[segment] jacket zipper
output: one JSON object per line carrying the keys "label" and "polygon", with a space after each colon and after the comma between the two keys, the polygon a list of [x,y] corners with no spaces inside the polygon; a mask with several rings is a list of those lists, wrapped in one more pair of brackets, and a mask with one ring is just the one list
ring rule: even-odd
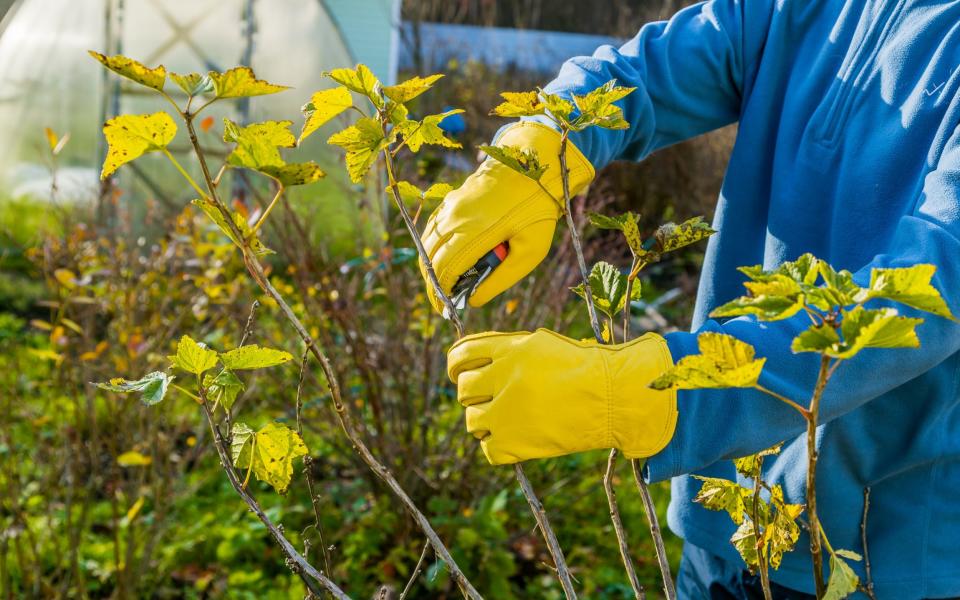
{"label": "jacket zipper", "polygon": [[906,0],[879,0],[883,5],[881,12],[869,25],[846,70],[846,80],[836,82],[835,92],[829,107],[825,124],[821,131],[820,141],[830,146],[836,143],[836,136],[846,121],[850,105],[857,95],[857,87],[868,68],[875,60],[880,48],[888,35],[896,16],[900,13]]}

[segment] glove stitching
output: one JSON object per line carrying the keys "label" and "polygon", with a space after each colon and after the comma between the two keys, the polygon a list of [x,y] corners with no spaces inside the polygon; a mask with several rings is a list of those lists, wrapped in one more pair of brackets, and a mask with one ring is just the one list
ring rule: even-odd
{"label": "glove stitching", "polygon": [[607,426],[606,431],[607,442],[606,447],[615,447],[615,438],[613,434],[613,392],[612,375],[609,363],[609,359],[607,353],[601,352],[601,363],[603,364],[606,383]]}

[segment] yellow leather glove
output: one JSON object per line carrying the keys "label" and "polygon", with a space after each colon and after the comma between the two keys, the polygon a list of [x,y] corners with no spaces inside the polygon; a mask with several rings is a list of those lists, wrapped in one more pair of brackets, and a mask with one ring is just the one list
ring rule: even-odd
{"label": "yellow leather glove", "polygon": [[[536,149],[543,165],[549,165],[541,181],[549,195],[534,181],[490,158],[456,190],[450,192],[428,219],[421,239],[443,289],[448,295],[457,280],[486,254],[503,242],[509,242],[509,255],[476,290],[468,302],[474,307],[482,305],[520,280],[536,267],[549,252],[557,220],[563,215],[559,158],[560,134],[555,130],[537,122],[520,122],[506,128],[495,144]],[[571,195],[580,192],[594,177],[594,168],[578,149],[568,142],[566,153]],[[431,303],[439,313],[444,308],[428,279],[422,261],[420,266]]]}
{"label": "yellow leather glove", "polygon": [[673,435],[677,418],[676,391],[653,391],[647,385],[673,364],[666,342],[661,336],[650,333],[628,343],[608,346],[574,340],[544,329],[533,332],[505,333],[491,332],[467,336],[452,346],[448,353],[448,376],[457,384],[459,401],[466,409],[466,430],[480,440],[483,451],[491,464],[508,464],[530,459],[551,457],[600,448],[618,448],[629,458],[649,457],[665,447]]}

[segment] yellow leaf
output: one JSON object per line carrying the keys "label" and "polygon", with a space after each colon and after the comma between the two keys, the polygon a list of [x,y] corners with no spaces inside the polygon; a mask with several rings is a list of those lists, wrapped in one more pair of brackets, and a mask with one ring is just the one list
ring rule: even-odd
{"label": "yellow leaf", "polygon": [[400,103],[405,103],[415,98],[430,89],[435,82],[444,76],[441,74],[434,74],[423,78],[416,76],[408,80],[396,85],[383,87],[383,92],[386,97],[395,102]]}
{"label": "yellow leaf", "polygon": [[139,513],[144,505],[145,499],[142,495],[135,502],[126,513],[126,520],[128,524],[133,521]]}
{"label": "yellow leaf", "polygon": [[61,321],[62,324],[79,335],[83,335],[84,332],[80,325],[74,321],[68,318],[62,318]]}
{"label": "yellow leaf", "polygon": [[117,457],[117,463],[123,467],[141,467],[150,465],[152,461],[151,457],[144,455],[137,451],[132,450],[127,452],[126,452]]}
{"label": "yellow leaf", "polygon": [[315,92],[312,96],[310,101],[301,108],[305,117],[305,121],[299,137],[298,144],[322,126],[338,115],[350,108],[353,104],[352,96],[347,88],[342,85],[334,88]]}
{"label": "yellow leaf", "polygon": [[38,358],[46,360],[51,360],[59,364],[63,359],[62,355],[54,351],[47,349],[29,349],[30,354]]}
{"label": "yellow leaf", "polygon": [[273,84],[256,78],[255,74],[249,67],[241,66],[229,70],[223,73],[212,71],[208,75],[213,82],[217,98],[229,98],[257,96],[278,93],[290,87]]}
{"label": "yellow leaf", "polygon": [[218,356],[216,352],[197,342],[187,335],[183,335],[178,343],[176,355],[168,357],[174,365],[190,373],[199,375],[212,368],[218,363]]}
{"label": "yellow leaf", "polygon": [[58,143],[58,136],[51,128],[47,127],[44,130],[47,141],[52,152],[55,149]]}
{"label": "yellow leaf", "polygon": [[75,288],[77,284],[77,276],[70,270],[61,268],[54,271],[54,277],[58,283],[70,291]]}
{"label": "yellow leaf", "polygon": [[164,66],[160,65],[152,69],[137,61],[121,55],[109,56],[90,50],[89,54],[109,69],[124,77],[132,80],[140,84],[162,92],[166,78],[166,70]]}
{"label": "yellow leaf", "polygon": [[350,90],[363,95],[372,101],[378,108],[383,106],[383,101],[378,92],[378,89],[381,85],[379,81],[369,68],[363,64],[358,64],[355,69],[343,68],[334,70],[324,74],[324,75],[341,84]]}
{"label": "yellow leaf", "polygon": [[162,111],[149,115],[122,115],[108,121],[104,127],[103,131],[109,145],[108,152],[101,174],[101,179],[106,179],[122,165],[132,161],[147,152],[164,150],[176,135],[177,127],[170,115]]}
{"label": "yellow leaf", "polygon": [[239,469],[252,470],[259,480],[266,482],[275,488],[278,493],[284,494],[289,486],[293,472],[293,460],[307,454],[307,448],[300,436],[292,429],[277,423],[270,423],[256,432],[243,423],[236,423],[232,431],[231,452],[234,464]]}
{"label": "yellow leaf", "polygon": [[32,326],[45,331],[52,331],[52,325],[48,322],[37,319],[34,319],[29,322]]}

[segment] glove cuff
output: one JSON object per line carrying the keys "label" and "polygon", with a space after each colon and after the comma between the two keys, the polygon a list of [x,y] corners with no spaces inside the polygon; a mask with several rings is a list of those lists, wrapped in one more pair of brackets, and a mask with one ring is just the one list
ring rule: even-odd
{"label": "glove cuff", "polygon": [[[542,123],[533,121],[522,121],[510,125],[501,130],[494,142],[497,147],[510,146],[535,150],[541,162],[547,169],[540,181],[552,198],[559,206],[561,215],[565,213],[561,168],[559,159],[561,140],[560,132]],[[566,164],[569,174],[569,192],[571,197],[583,191],[595,177],[595,171],[592,165],[579,149],[568,139],[566,145]]]}
{"label": "glove cuff", "polygon": [[608,427],[612,441],[609,446],[619,448],[627,458],[643,458],[651,456],[663,449],[673,437],[678,416],[676,390],[652,390],[648,384],[674,364],[665,339],[660,335],[648,333],[633,341],[620,346],[617,352],[609,353],[606,362],[609,376]]}

